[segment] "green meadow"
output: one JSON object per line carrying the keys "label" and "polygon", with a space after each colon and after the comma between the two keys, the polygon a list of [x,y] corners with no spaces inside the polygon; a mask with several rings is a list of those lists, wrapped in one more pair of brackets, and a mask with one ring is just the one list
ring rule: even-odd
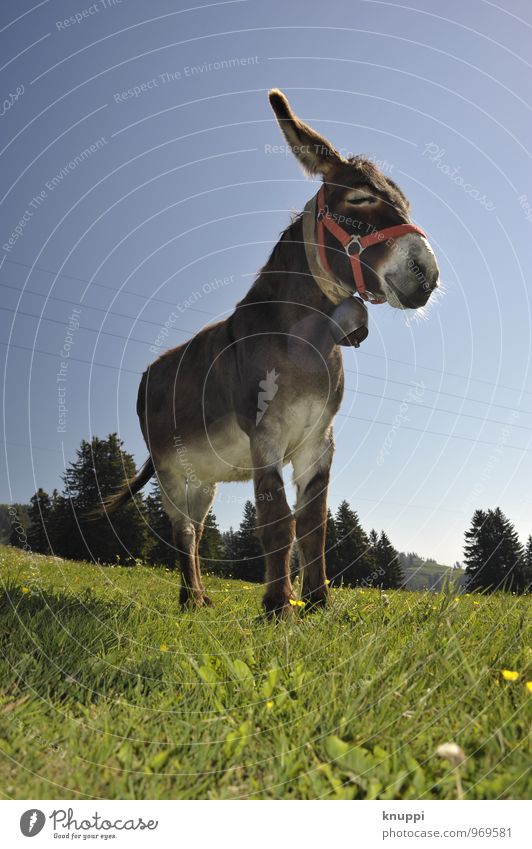
{"label": "green meadow", "polygon": [[[274,623],[261,618],[261,586],[207,576],[205,582],[215,608],[181,612],[178,605],[178,574],[145,566],[105,567],[28,554],[1,546],[2,607],[0,621],[1,700],[0,707],[1,790],[5,798],[292,799],[503,799],[530,797],[530,752],[527,741],[531,700],[530,598],[501,593],[485,596],[366,589],[332,590],[329,609],[311,614],[296,606],[293,622]],[[459,744],[466,760],[457,768],[435,751],[446,742]]]}

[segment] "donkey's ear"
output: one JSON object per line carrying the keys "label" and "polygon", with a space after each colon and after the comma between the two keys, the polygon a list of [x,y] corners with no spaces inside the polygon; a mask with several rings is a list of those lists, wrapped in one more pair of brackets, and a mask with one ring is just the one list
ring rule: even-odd
{"label": "donkey's ear", "polygon": [[329,176],[335,168],[346,162],[329,141],[295,116],[283,92],[277,89],[271,89],[269,93],[269,100],[282,131],[295,156],[310,175],[321,174],[325,177]]}

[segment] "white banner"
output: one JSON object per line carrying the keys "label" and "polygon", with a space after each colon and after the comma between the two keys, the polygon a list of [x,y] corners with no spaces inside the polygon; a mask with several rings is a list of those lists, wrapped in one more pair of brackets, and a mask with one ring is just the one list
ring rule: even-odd
{"label": "white banner", "polygon": [[124,847],[137,846],[210,848],[228,843],[232,849],[283,849],[290,846],[317,849],[334,846],[367,849],[374,847],[466,847],[509,847],[522,849],[531,845],[529,803],[525,801],[431,801],[425,802],[289,801],[99,801],[38,801],[1,801],[2,842],[5,847],[43,847],[75,844]]}

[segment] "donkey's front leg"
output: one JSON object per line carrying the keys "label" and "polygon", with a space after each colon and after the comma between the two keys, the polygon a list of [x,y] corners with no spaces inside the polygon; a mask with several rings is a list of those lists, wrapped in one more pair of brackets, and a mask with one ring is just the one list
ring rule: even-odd
{"label": "donkey's front leg", "polygon": [[282,463],[277,459],[272,462],[272,455],[255,445],[252,450],[254,473],[253,473],[257,511],[257,532],[264,549],[266,564],[266,591],[263,599],[263,603],[267,614],[282,617],[290,616],[293,610],[290,604],[292,597],[292,590],[290,578],[290,551],[294,536],[294,520],[285,496],[284,485],[282,477]]}
{"label": "donkey's front leg", "polygon": [[300,564],[303,574],[302,598],[308,605],[325,605],[328,594],[326,574],[325,547],[327,508],[327,495],[330,470],[334,449],[331,429],[319,439],[309,441],[300,448],[293,457],[294,481],[297,488],[296,517],[296,532]]}

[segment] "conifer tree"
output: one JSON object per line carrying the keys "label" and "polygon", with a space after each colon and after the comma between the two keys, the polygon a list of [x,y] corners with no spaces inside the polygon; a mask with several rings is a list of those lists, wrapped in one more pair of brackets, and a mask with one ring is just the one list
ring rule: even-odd
{"label": "conifer tree", "polygon": [[369,537],[369,541],[375,562],[375,570],[372,585],[384,589],[400,588],[404,582],[404,575],[399,560],[399,553],[392,545],[384,530],[379,536],[375,530],[371,530]]}
{"label": "conifer tree", "polygon": [[499,508],[485,511],[479,510],[475,511],[470,528],[465,534],[464,558],[466,565],[466,587],[468,591],[481,590],[493,591],[499,589],[521,591],[523,568],[523,550],[514,527]]}
{"label": "conifer tree", "polygon": [[234,564],[237,558],[237,534],[231,525],[228,531],[222,532],[221,536],[222,544],[222,558],[217,569],[218,573],[228,577],[234,577]]}
{"label": "conifer tree", "polygon": [[530,593],[532,590],[532,536],[529,536],[525,548],[523,562],[523,578],[521,591]]}
{"label": "conifer tree", "polygon": [[265,573],[264,553],[256,532],[256,525],[257,517],[255,505],[250,501],[245,502],[242,520],[235,536],[235,561],[233,565],[233,573],[236,578],[247,581],[263,582]]}
{"label": "conifer tree", "polygon": [[334,577],[336,583],[341,583],[352,586],[368,584],[375,569],[375,561],[370,547],[368,538],[360,523],[356,512],[351,509],[348,503],[344,500],[340,505],[335,516],[335,526],[337,537],[336,551],[338,556],[337,571]]}
{"label": "conifer tree", "polygon": [[33,551],[37,553],[47,554],[51,552],[52,548],[50,540],[50,535],[52,519],[52,501],[47,493],[40,487],[30,500],[28,538],[28,543]]}
{"label": "conifer tree", "polygon": [[163,507],[159,483],[155,477],[150,491],[145,500],[147,529],[146,530],[146,541],[144,551],[144,559],[151,565],[163,565],[171,569],[176,568],[176,551],[173,544],[172,530],[170,521]]}
{"label": "conifer tree", "polygon": [[29,505],[16,503],[10,505],[9,518],[10,522],[9,545],[14,547],[23,548],[28,545],[27,536],[30,524],[29,513]]}
{"label": "conifer tree", "polygon": [[213,571],[222,574],[224,565],[223,562],[224,556],[222,538],[214,512],[211,507],[204,521],[204,527],[199,548],[199,553],[202,563],[202,568],[207,571]]}
{"label": "conifer tree", "polygon": [[335,579],[340,575],[341,571],[339,564],[338,551],[337,549],[338,537],[335,519],[330,509],[327,510],[325,547],[326,569],[327,577],[331,584],[341,583],[341,578]]}
{"label": "conifer tree", "polygon": [[65,486],[62,503],[58,504],[60,535],[57,541],[58,554],[75,559],[95,560],[103,563],[130,562],[142,555],[145,535],[145,525],[143,517],[144,504],[140,493],[135,499],[113,514],[96,519],[88,514],[105,498],[122,486],[125,478],[132,477],[136,472],[133,457],[122,449],[122,443],[116,434],[110,434],[107,439],[92,438],[90,442],[83,440],[77,452],[77,459],[70,463],[63,477]]}

